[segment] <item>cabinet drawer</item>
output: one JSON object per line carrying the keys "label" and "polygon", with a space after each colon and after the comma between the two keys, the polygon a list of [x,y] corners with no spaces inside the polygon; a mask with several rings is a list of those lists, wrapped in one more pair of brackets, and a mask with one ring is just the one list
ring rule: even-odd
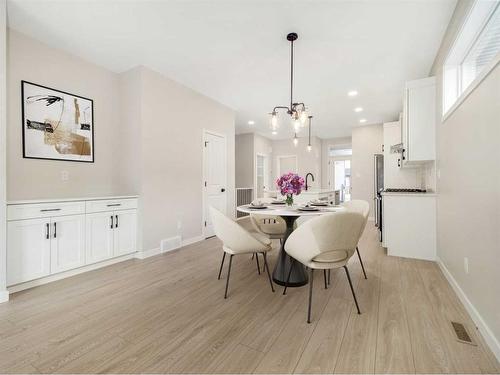
{"label": "cabinet drawer", "polygon": [[86,213],[92,213],[108,211],[112,211],[132,209],[137,209],[137,199],[113,199],[109,200],[104,200],[86,201]]}
{"label": "cabinet drawer", "polygon": [[61,202],[49,203],[29,204],[9,205],[7,209],[7,217],[8,221],[38,218],[52,217],[70,215],[85,214],[85,202],[80,201],[78,202]]}

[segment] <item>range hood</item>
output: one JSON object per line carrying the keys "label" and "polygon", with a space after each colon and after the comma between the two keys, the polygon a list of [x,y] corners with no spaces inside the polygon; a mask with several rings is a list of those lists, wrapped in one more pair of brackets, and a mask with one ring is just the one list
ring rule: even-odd
{"label": "range hood", "polygon": [[390,153],[394,154],[395,153],[401,153],[405,150],[404,149],[403,143],[397,143],[399,144],[392,145],[390,148]]}

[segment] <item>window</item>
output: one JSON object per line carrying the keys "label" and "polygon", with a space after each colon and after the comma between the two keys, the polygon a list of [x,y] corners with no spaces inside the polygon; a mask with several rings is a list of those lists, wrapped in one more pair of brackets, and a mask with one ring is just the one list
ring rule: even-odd
{"label": "window", "polygon": [[352,154],[352,148],[330,148],[330,155],[328,156],[334,156],[332,157],[339,156],[351,156]]}
{"label": "window", "polygon": [[443,68],[443,112],[444,116],[451,112],[496,65],[500,60],[500,0],[490,1],[476,0],[471,9],[448,55]]}

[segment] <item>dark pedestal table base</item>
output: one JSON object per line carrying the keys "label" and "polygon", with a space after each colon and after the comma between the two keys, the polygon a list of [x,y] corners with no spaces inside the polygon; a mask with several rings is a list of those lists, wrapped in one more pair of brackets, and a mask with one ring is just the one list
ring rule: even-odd
{"label": "dark pedestal table base", "polygon": [[[284,250],[287,239],[294,229],[294,224],[298,216],[281,216],[286,223],[286,232],[284,236],[276,264],[273,271],[273,280],[277,285],[285,286],[290,268],[291,264],[291,258]],[[288,287],[299,287],[308,284],[308,276],[304,266],[299,261],[295,261],[289,281]]]}

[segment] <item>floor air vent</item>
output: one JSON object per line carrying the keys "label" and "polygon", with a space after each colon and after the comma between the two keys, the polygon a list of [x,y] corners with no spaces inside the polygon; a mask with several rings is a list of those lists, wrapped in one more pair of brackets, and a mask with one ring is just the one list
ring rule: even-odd
{"label": "floor air vent", "polygon": [[462,323],[454,322],[452,321],[451,323],[455,333],[458,341],[464,343],[472,345],[476,345],[472,340],[464,325]]}

